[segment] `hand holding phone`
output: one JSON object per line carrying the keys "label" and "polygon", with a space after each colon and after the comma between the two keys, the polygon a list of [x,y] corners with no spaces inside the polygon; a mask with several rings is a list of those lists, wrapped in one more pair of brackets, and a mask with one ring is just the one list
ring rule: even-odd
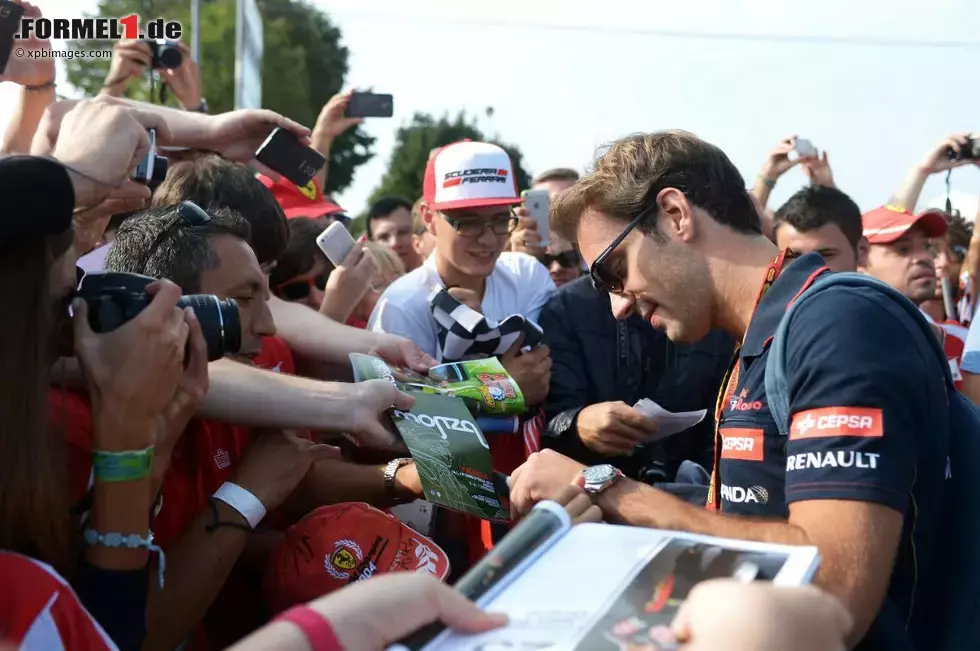
{"label": "hand holding phone", "polygon": [[809,158],[817,156],[817,151],[812,142],[806,139],[798,139],[795,140],[794,149],[798,158]]}
{"label": "hand holding phone", "polygon": [[523,204],[529,216],[533,218],[536,224],[536,228],[540,238],[538,246],[546,247],[551,244],[549,220],[550,196],[548,190],[540,189],[538,190],[529,190],[522,193]]}
{"label": "hand holding phone", "polygon": [[324,165],[326,161],[325,157],[317,151],[302,143],[294,134],[279,127],[272,131],[268,137],[258,149],[255,155],[256,160],[276,173],[281,175],[299,187],[306,186]]}
{"label": "hand holding phone", "polygon": [[393,114],[393,96],[389,94],[363,93],[355,92],[350,95],[346,108],[344,116],[350,118],[366,118],[370,117],[383,118],[391,118]]}
{"label": "hand holding phone", "polygon": [[335,267],[341,266],[343,262],[355,245],[355,241],[344,225],[338,222],[332,222],[316,239],[317,245]]}

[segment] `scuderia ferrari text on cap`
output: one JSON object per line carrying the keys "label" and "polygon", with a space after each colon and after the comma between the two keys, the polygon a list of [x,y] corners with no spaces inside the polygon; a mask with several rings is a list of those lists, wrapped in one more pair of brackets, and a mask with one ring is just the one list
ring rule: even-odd
{"label": "scuderia ferrari text on cap", "polygon": [[448,145],[436,151],[427,164],[423,187],[423,198],[432,210],[445,210],[520,203],[512,163],[508,154],[500,147],[493,144],[466,140]]}

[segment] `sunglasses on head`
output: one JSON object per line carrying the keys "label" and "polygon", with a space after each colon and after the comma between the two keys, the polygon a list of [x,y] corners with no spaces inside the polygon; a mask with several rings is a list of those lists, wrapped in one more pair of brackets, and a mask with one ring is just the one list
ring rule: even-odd
{"label": "sunglasses on head", "polygon": [[276,293],[285,300],[290,301],[297,301],[306,299],[311,293],[314,287],[321,291],[324,291],[329,275],[319,275],[312,278],[301,280],[290,281],[281,285],[276,288]]}
{"label": "sunglasses on head", "polygon": [[637,215],[626,227],[606,248],[593,262],[589,271],[593,285],[597,290],[609,293],[621,293],[623,289],[623,280],[614,272],[608,269],[607,262],[610,256],[629,234],[650,215],[655,213],[656,208],[648,208]]}
{"label": "sunglasses on head", "polygon": [[543,253],[536,256],[539,261],[546,267],[550,267],[553,262],[557,262],[561,268],[572,268],[580,266],[580,257],[577,251],[569,250],[554,254]]}

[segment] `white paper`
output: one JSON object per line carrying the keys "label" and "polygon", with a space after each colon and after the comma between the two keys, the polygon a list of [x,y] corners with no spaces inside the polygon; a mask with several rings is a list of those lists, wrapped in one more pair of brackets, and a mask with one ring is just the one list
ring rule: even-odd
{"label": "white paper", "polygon": [[634,408],[658,423],[658,431],[646,440],[651,441],[656,441],[683,431],[700,423],[705,417],[708,411],[704,409],[693,411],[673,413],[665,409],[651,399],[643,398],[635,404]]}
{"label": "white paper", "polygon": [[602,524],[581,524],[573,527],[535,562],[512,580],[503,590],[478,601],[478,605],[490,611],[506,613],[510,619],[506,627],[482,634],[468,636],[446,631],[425,647],[425,651],[545,651],[578,651],[591,646],[582,642],[607,610],[617,601],[637,575],[669,545],[682,541],[690,545],[701,544],[749,553],[757,566],[766,565],[774,583],[780,585],[797,585],[809,583],[819,564],[816,547],[792,547],[685,534],[660,530]]}

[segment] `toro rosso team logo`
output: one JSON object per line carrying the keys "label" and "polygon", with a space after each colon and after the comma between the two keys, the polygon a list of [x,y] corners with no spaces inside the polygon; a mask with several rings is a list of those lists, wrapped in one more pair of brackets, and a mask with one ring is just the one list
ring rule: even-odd
{"label": "toro rosso team logo", "polygon": [[450,172],[445,175],[443,183],[443,188],[451,187],[463,184],[484,183],[506,183],[508,180],[508,170],[504,169],[488,168],[473,168]]}

